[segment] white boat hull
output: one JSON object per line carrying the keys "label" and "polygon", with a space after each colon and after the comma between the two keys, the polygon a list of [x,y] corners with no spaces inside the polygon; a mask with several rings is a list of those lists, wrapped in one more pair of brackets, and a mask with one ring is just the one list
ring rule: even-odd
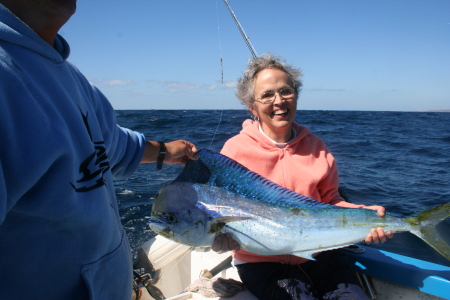
{"label": "white boat hull", "polygon": [[[210,270],[228,257],[230,253],[219,254],[213,251],[206,251],[207,249],[196,249],[170,241],[160,236],[157,236],[146,243],[142,247],[157,272],[158,276],[155,286],[161,290],[166,298],[171,300],[198,299],[254,300],[258,299],[248,291],[239,292],[235,296],[226,298],[207,298],[197,293],[183,291],[192,283],[200,277],[204,269]],[[372,293],[375,299],[391,300],[395,299],[424,300],[450,299],[450,268],[409,258],[407,263],[412,263],[417,270],[425,268],[435,268],[437,276],[415,274],[423,281],[422,288],[416,289],[395,283],[395,279],[389,281],[367,274],[371,269],[383,270],[383,266],[375,260],[379,250],[373,249],[367,249],[368,254],[349,254],[350,260],[354,266],[363,282],[367,280],[368,284],[363,284],[368,294]],[[230,278],[240,281],[236,268],[232,267],[219,272],[216,277]],[[381,250],[383,257],[388,253],[393,255],[385,260],[398,260],[401,256]],[[150,295],[142,296],[141,300],[153,299]],[[371,268],[370,263],[376,264],[377,268]],[[401,271],[391,269],[390,274]],[[426,265],[418,265],[421,263],[425,263]],[[403,265],[408,265],[402,262]]]}

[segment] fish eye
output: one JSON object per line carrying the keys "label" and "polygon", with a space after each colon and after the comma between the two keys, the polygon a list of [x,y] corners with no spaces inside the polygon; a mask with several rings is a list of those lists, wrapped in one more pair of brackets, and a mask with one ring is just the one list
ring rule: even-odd
{"label": "fish eye", "polygon": [[166,216],[166,218],[168,222],[172,223],[176,221],[177,220],[175,216],[176,215],[170,214]]}

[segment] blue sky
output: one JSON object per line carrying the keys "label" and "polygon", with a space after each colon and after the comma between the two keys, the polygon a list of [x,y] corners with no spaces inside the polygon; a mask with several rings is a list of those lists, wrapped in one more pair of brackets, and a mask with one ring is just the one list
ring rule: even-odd
{"label": "blue sky", "polygon": [[[299,98],[298,109],[315,110],[371,110],[406,111],[450,109],[450,0],[228,0],[258,54],[269,52],[280,55],[293,65],[302,69],[304,86]],[[251,54],[247,47],[222,0],[78,0],[77,12],[59,32],[71,45],[70,60],[108,97],[115,109],[239,109],[243,108],[234,95],[235,82],[245,68]],[[221,57],[223,62],[223,84],[222,79]]]}

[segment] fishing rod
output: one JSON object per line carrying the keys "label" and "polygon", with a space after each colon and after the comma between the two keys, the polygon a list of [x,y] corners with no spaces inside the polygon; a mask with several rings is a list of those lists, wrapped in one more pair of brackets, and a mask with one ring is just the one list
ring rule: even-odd
{"label": "fishing rod", "polygon": [[251,43],[243,28],[239,22],[236,16],[232,10],[227,0],[223,0],[223,1],[227,7],[232,17],[242,36],[253,57],[254,58],[258,57],[257,56],[256,52]]}

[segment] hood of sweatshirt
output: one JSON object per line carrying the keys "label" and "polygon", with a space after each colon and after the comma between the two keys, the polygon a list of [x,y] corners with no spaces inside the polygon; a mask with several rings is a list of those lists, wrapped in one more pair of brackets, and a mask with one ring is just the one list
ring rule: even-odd
{"label": "hood of sweatshirt", "polygon": [[21,47],[29,49],[38,54],[56,63],[62,63],[67,59],[70,53],[70,48],[67,42],[59,34],[55,37],[54,48],[46,42],[28,26],[12,13],[7,8],[0,4],[0,42],[5,42],[17,45]]}
{"label": "hood of sweatshirt", "polygon": [[[248,119],[243,122],[242,126],[243,128],[240,133],[248,136],[256,141],[264,148],[268,150],[279,150],[279,148],[271,141],[260,132],[259,128],[260,122]],[[288,143],[287,148],[293,147],[301,141],[306,137],[311,134],[311,131],[306,127],[293,122],[292,126],[296,131],[296,137]]]}

